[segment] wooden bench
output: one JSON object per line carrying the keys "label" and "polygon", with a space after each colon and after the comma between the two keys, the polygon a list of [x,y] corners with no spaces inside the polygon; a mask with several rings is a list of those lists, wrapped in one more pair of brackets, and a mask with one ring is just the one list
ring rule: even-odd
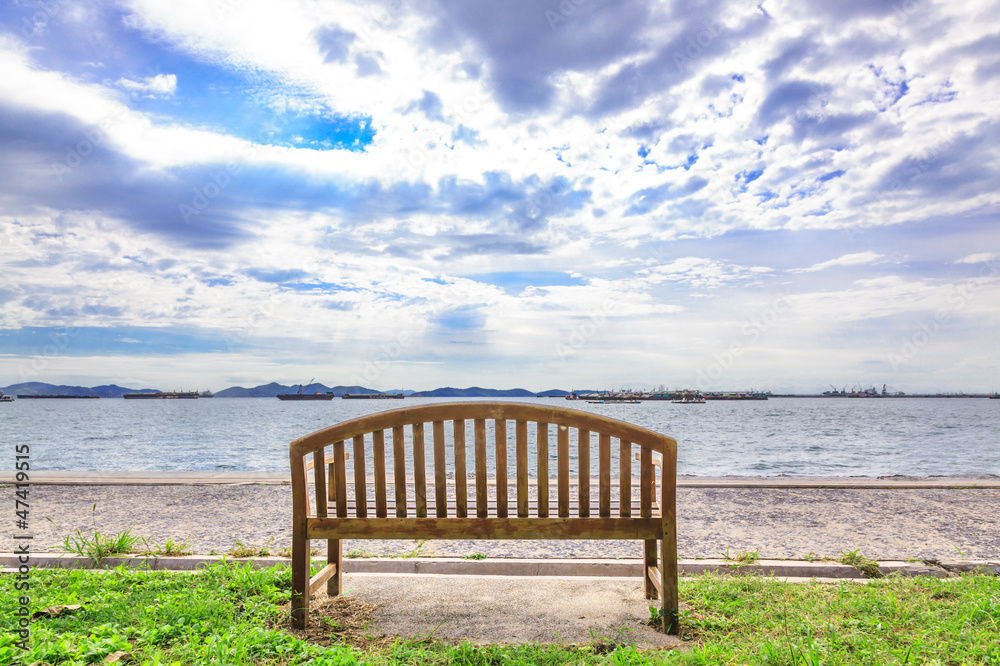
{"label": "wooden bench", "polygon": [[[631,539],[644,541],[645,598],[662,598],[663,631],[676,633],[678,604],[675,495],[676,481],[676,442],[671,438],[618,420],[564,407],[500,402],[460,402],[413,406],[361,417],[313,433],[292,442],[289,449],[293,497],[292,588],[292,624],[303,628],[308,622],[309,597],[326,583],[329,596],[340,595],[343,575],[342,539]],[[327,539],[327,565],[310,579],[310,539]],[[495,477],[488,478],[488,430],[492,430]],[[466,443],[471,426],[473,477],[469,484]],[[426,466],[426,425],[431,424],[432,467]],[[346,443],[352,444],[353,474],[348,479]],[[313,472],[315,509],[310,513],[309,470]],[[612,450],[617,448],[617,484],[612,482]],[[513,478],[508,479],[508,448],[513,443]],[[391,464],[387,460],[386,431],[391,431]],[[634,481],[638,482],[638,506],[633,506]],[[632,471],[633,454],[639,462],[638,479]],[[656,466],[661,468],[659,494],[656,489]],[[592,482],[596,481],[596,503],[592,497]],[[591,477],[596,459],[597,479]],[[332,447],[332,463],[326,451]]]}

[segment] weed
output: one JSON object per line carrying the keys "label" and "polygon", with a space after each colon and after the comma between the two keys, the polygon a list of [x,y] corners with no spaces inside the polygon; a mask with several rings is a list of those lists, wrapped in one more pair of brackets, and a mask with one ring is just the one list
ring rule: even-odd
{"label": "weed", "polygon": [[462,559],[473,560],[484,560],[488,558],[484,553],[476,552],[475,553],[467,554],[461,556]]}
{"label": "weed", "polygon": [[883,574],[879,569],[879,565],[877,561],[866,558],[857,549],[849,552],[841,551],[842,556],[839,561],[844,564],[857,568],[867,578],[882,578]]}
{"label": "weed", "polygon": [[414,549],[411,551],[400,556],[403,559],[409,559],[418,558],[424,556],[425,554],[423,550],[426,540],[418,540]]}
{"label": "weed", "polygon": [[367,558],[373,557],[373,554],[369,551],[365,549],[355,549],[349,551],[343,556],[348,559]]}
{"label": "weed", "polygon": [[259,546],[252,544],[245,544],[239,540],[235,540],[234,545],[227,551],[227,555],[237,558],[258,557],[266,557],[272,555],[269,547],[273,540],[271,537],[263,546]]}
{"label": "weed", "polygon": [[63,541],[63,550],[80,556],[87,557],[93,562],[94,566],[99,566],[102,561],[108,557],[120,554],[134,553],[136,544],[146,544],[146,538],[134,535],[129,531],[120,532],[114,535],[107,535],[95,530],[92,536],[85,535],[78,529],[75,536],[71,535],[66,537]]}
{"label": "weed", "polygon": [[171,536],[161,545],[151,541],[147,542],[152,544],[152,548],[148,548],[144,553],[162,556],[178,556],[191,555],[192,551],[190,549],[191,543],[187,541],[175,541]]}

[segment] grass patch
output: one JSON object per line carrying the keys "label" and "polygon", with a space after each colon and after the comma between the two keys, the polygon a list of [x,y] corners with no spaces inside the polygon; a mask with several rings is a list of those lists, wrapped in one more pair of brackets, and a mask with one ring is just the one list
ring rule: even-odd
{"label": "grass patch", "polygon": [[62,665],[94,663],[119,650],[132,654],[131,664],[227,664],[253,666],[360,664],[498,665],[503,664],[750,664],[766,666],[904,664],[1000,664],[1000,578],[968,574],[950,579],[891,576],[865,584],[847,581],[836,584],[786,583],[764,577],[708,575],[681,579],[681,622],[688,649],[668,652],[640,651],[614,640],[576,647],[447,645],[425,635],[402,641],[379,636],[372,628],[373,607],[346,596],[314,604],[314,621],[307,633],[288,630],[289,567],[256,570],[236,564],[219,564],[194,572],[139,571],[122,568],[105,571],[36,569],[30,573],[32,609],[80,604],[80,610],[34,620],[28,652],[15,646],[17,590],[15,576],[0,576],[0,663],[23,665],[39,662]]}
{"label": "grass patch", "polygon": [[140,552],[147,542],[147,538],[132,534],[129,530],[121,532],[114,535],[105,534],[95,530],[92,536],[85,534],[80,530],[76,530],[76,535],[67,536],[63,541],[63,550],[90,559],[96,567],[105,559],[110,556]]}
{"label": "grass patch", "polygon": [[261,557],[267,557],[271,555],[270,545],[273,541],[273,538],[267,541],[264,545],[260,546],[252,544],[246,544],[236,539],[233,546],[228,550],[226,554],[231,557],[238,558]]}
{"label": "grass patch", "polygon": [[732,555],[730,548],[727,544],[726,550],[720,554],[724,560],[734,562],[736,566],[742,566],[754,564],[760,559],[760,549],[753,551],[745,551],[741,550]]}
{"label": "grass patch", "polygon": [[839,561],[844,564],[855,567],[867,578],[880,578],[884,576],[879,569],[879,563],[862,555],[857,549],[849,552],[841,552],[842,556]]}
{"label": "grass patch", "polygon": [[483,560],[487,559],[487,555],[483,553],[478,552],[474,552],[469,554],[461,555],[461,559],[472,560]]}

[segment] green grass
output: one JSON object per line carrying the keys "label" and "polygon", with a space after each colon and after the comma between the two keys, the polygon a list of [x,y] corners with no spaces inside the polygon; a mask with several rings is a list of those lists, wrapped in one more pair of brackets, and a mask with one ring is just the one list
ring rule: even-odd
{"label": "green grass", "polygon": [[445,645],[425,636],[406,641],[372,640],[364,618],[355,621],[356,631],[344,631],[350,617],[323,616],[313,624],[313,631],[327,627],[318,645],[286,631],[291,572],[285,567],[257,570],[233,564],[220,564],[192,573],[146,572],[121,568],[108,571],[66,570],[34,570],[31,574],[31,610],[64,604],[83,604],[82,610],[33,622],[30,651],[24,652],[14,645],[16,599],[15,576],[0,576],[0,664],[29,664],[35,662],[66,665],[95,663],[119,649],[131,653],[132,663],[265,665],[396,664],[468,665],[535,664],[752,664],[769,665],[970,664],[1000,666],[1000,579],[980,574],[949,579],[888,577],[863,583],[792,584],[757,576],[705,576],[681,579],[682,629],[689,646],[684,651],[644,652],[603,639],[582,647]]}

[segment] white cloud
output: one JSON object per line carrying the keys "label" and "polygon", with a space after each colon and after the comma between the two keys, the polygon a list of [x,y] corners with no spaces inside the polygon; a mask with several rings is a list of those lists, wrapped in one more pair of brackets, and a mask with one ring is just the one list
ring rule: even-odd
{"label": "white cloud", "polygon": [[115,84],[134,95],[150,97],[170,97],[174,95],[177,85],[177,79],[175,74],[159,74],[140,80],[135,80],[124,78],[119,79]]}
{"label": "white cloud", "polygon": [[865,252],[847,254],[827,261],[818,263],[806,268],[798,269],[791,272],[813,272],[823,270],[834,267],[853,266],[865,265],[874,263],[885,256],[879,253],[869,251]]}

